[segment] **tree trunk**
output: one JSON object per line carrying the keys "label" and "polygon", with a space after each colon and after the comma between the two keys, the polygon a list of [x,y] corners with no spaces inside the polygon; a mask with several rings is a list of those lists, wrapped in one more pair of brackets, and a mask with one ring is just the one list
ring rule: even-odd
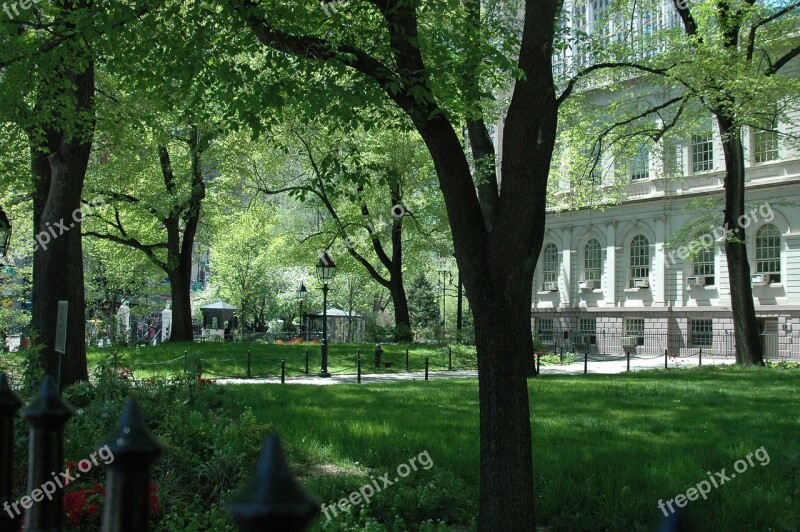
{"label": "tree trunk", "polygon": [[[169,342],[191,342],[194,338],[194,331],[192,325],[192,316],[190,294],[190,275],[187,275],[187,270],[186,265],[182,265],[181,267],[170,272],[169,277],[172,301],[172,330]],[[191,270],[191,264],[189,264],[187,269]]]}
{"label": "tree trunk", "polygon": [[[36,343],[42,346],[40,363],[46,373],[55,379],[59,376],[59,355],[55,350],[58,301],[67,301],[69,306],[66,333],[66,353],[61,357],[60,382],[62,388],[79,381],[88,379],[85,332],[85,306],[81,224],[81,196],[92,145],[93,121],[88,130],[67,132],[48,127],[43,128],[45,139],[38,137],[39,132],[32,133],[30,139],[34,193],[34,237],[38,238],[33,257],[32,324],[36,337]],[[65,96],[70,97],[74,112],[93,116],[94,78],[93,62],[89,59],[83,72],[76,73],[68,69],[62,74],[64,81],[68,81],[76,87]]]}
{"label": "tree trunk", "polygon": [[745,213],[745,175],[744,152],[739,128],[734,126],[732,121],[720,113],[716,114],[722,142],[726,167],[724,227],[728,229],[735,238],[726,240],[725,249],[728,268],[736,350],[736,361],[740,364],[763,364],[763,350],[760,340],[754,305],[750,275],[750,268],[745,241],[745,229],[738,221]]}
{"label": "tree trunk", "polygon": [[392,273],[390,280],[391,285],[390,290],[394,309],[395,321],[395,331],[394,338],[396,342],[409,342],[413,341],[413,332],[410,325],[410,315],[408,301],[404,286],[402,273]]}
{"label": "tree trunk", "polygon": [[[524,296],[517,297],[517,301],[504,301],[499,290],[492,294],[484,293],[476,306],[475,319],[476,344],[478,353],[480,416],[480,491],[479,528],[483,530],[502,530],[531,531],[535,529],[534,494],[530,419],[526,369],[533,357],[528,315],[530,306],[523,303]],[[513,288],[517,294],[530,293],[530,287],[521,284]]]}

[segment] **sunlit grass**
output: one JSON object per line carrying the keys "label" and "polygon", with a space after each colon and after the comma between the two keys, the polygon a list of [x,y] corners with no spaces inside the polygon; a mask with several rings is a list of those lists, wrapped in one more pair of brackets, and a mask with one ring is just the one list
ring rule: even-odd
{"label": "sunlit grass", "polygon": [[[558,530],[652,530],[661,514],[657,506],[659,499],[670,499],[707,478],[707,471],[733,470],[733,463],[763,446],[772,461],[763,467],[759,464],[687,507],[695,530],[765,530],[794,522],[798,510],[790,508],[790,469],[783,458],[797,449],[800,438],[800,373],[796,370],[705,368],[697,370],[660,370],[610,376],[543,376],[529,381],[538,514],[540,523]],[[259,419],[272,425],[284,437],[293,462],[301,469],[317,462],[364,467],[374,472],[388,471],[426,449],[438,469],[450,471],[470,486],[472,501],[477,500],[479,463],[478,400],[476,380],[358,386],[298,387],[273,385],[241,386],[226,390],[228,408],[235,415],[248,404]],[[311,482],[326,500],[347,495],[341,483]]]}

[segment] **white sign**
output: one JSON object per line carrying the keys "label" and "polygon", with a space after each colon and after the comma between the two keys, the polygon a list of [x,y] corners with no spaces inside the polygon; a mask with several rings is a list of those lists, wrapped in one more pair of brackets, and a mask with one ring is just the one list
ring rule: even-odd
{"label": "white sign", "polygon": [[68,312],[68,301],[58,301],[58,307],[57,324],[55,346],[55,351],[62,354],[65,354],[66,344],[67,322]]}

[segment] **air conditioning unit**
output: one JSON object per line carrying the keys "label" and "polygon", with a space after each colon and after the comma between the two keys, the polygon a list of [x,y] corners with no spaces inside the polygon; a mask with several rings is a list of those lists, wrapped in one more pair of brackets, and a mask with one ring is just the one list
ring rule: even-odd
{"label": "air conditioning unit", "polygon": [[633,287],[636,288],[649,288],[649,280],[646,278],[636,278],[634,279],[633,280]]}
{"label": "air conditioning unit", "polygon": [[636,336],[623,336],[622,339],[622,347],[625,348],[632,348],[637,346],[638,342],[638,337]]}
{"label": "air conditioning unit", "polygon": [[599,288],[598,284],[600,283],[596,280],[585,280],[579,282],[579,289],[582,290],[590,290],[594,289]]}
{"label": "air conditioning unit", "polygon": [[751,281],[752,285],[759,286],[765,286],[769,284],[770,280],[770,275],[765,273],[761,273],[757,274],[751,274]]}
{"label": "air conditioning unit", "polygon": [[706,277],[691,276],[686,278],[687,285],[691,287],[692,286],[704,286],[706,282]]}
{"label": "air conditioning unit", "polygon": [[544,285],[544,291],[548,291],[553,292],[558,290],[558,287],[557,282],[545,282]]}

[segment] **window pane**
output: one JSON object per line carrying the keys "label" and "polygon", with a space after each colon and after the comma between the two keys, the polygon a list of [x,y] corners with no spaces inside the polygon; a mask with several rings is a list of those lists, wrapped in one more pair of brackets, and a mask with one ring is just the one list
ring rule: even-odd
{"label": "window pane", "polygon": [[630,168],[630,177],[632,181],[640,180],[649,178],[649,148],[646,146],[642,146],[639,152],[631,159]]}
{"label": "window pane", "polygon": [[641,235],[637,235],[631,242],[630,259],[630,278],[647,278],[649,275],[649,267],[650,263],[649,252],[649,242],[647,238]]}
{"label": "window pane", "polygon": [[584,280],[600,280],[602,275],[602,255],[600,242],[596,239],[591,239],[585,244],[584,265]]}
{"label": "window pane", "polygon": [[756,273],[769,273],[772,282],[780,282],[781,273],[780,249],[781,245],[780,232],[774,225],[768,224],[763,226],[758,230],[755,243],[756,251]]}
{"label": "window pane", "polygon": [[690,319],[690,328],[689,347],[696,348],[711,347],[713,344],[713,319]]}
{"label": "window pane", "polygon": [[551,243],[544,248],[543,257],[543,280],[545,283],[550,282],[556,282],[558,273],[558,250],[556,246]]}
{"label": "window pane", "polygon": [[698,276],[712,277],[712,279],[707,279],[707,284],[713,284],[713,277],[715,274],[715,261],[714,263],[715,254],[713,249],[704,249],[699,254],[696,261],[693,263],[692,270],[693,275]]}
{"label": "window pane", "polygon": [[537,318],[536,322],[537,324],[537,329],[540,341],[545,345],[553,345],[553,318],[544,319],[546,318]]}
{"label": "window pane", "polygon": [[709,171],[713,169],[713,145],[711,132],[707,132],[692,136],[691,152],[692,156],[692,172],[695,173]]}
{"label": "window pane", "polygon": [[778,159],[778,133],[770,127],[765,130],[755,130],[753,134],[754,140],[754,159],[755,163],[762,163]]}

